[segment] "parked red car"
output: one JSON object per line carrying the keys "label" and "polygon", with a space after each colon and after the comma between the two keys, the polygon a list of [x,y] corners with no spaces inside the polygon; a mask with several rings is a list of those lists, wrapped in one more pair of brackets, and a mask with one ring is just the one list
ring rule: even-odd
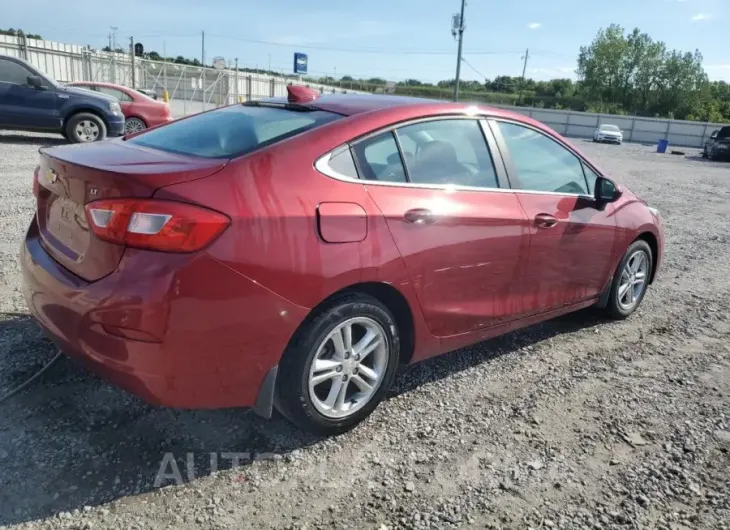
{"label": "parked red car", "polygon": [[366,417],[383,398],[399,367],[582,308],[598,306],[617,319],[636,311],[661,262],[664,240],[659,213],[622,186],[616,185],[566,140],[534,120],[498,109],[390,96],[323,95],[292,86],[288,99],[251,102],[199,114],[133,137],[76,148],[65,146],[42,149],[34,184],[38,207],[21,251],[25,296],[31,312],[59,347],[117,385],[154,404],[190,408],[249,406],[268,418],[275,407],[301,428],[322,433],[341,433]]}
{"label": "parked red car", "polygon": [[146,129],[167,123],[173,120],[169,106],[165,103],[154,99],[131,88],[116,84],[96,82],[74,82],[67,85],[81,87],[115,97],[119,100],[125,119],[125,134],[137,133]]}

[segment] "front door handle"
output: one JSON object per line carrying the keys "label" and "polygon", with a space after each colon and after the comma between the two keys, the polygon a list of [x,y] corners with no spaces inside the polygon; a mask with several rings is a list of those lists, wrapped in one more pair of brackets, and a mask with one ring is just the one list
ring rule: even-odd
{"label": "front door handle", "polygon": [[436,222],[437,218],[431,210],[422,208],[408,210],[404,215],[405,219],[409,222],[415,224],[430,224]]}
{"label": "front door handle", "polygon": [[540,213],[535,216],[535,223],[537,227],[542,228],[550,228],[558,224],[558,219],[552,215],[544,213]]}

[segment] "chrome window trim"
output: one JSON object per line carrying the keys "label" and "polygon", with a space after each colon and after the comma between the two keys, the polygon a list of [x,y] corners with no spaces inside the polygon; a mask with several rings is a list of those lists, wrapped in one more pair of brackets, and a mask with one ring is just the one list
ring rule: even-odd
{"label": "chrome window trim", "polygon": [[331,151],[320,157],[315,161],[314,168],[320,173],[326,176],[340,181],[365,185],[397,187],[438,190],[446,192],[465,191],[491,192],[502,193],[521,193],[554,196],[575,197],[593,200],[595,198],[586,194],[579,194],[555,192],[517,189],[513,188],[489,188],[458,185],[427,184],[423,183],[377,181],[350,177],[335,171],[328,165],[332,154],[347,146],[348,145],[341,145]]}

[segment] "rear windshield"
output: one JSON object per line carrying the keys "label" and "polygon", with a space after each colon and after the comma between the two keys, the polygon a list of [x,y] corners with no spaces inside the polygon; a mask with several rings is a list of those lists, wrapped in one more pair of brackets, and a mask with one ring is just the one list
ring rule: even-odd
{"label": "rear windshield", "polygon": [[326,111],[302,111],[280,108],[237,105],[193,116],[150,131],[128,140],[129,143],[170,152],[209,158],[233,158],[343,117]]}
{"label": "rear windshield", "polygon": [[725,138],[730,137],[730,127],[724,127],[719,130],[719,132],[717,136],[720,138]]}

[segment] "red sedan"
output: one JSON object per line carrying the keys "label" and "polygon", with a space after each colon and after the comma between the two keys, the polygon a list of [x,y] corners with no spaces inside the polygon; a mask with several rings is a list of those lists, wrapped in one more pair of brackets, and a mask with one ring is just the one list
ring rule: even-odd
{"label": "red sedan", "polygon": [[119,100],[125,119],[125,134],[135,133],[153,127],[167,123],[173,120],[169,107],[165,102],[157,101],[142,93],[128,87],[116,84],[96,82],[73,82],[68,85],[85,88],[115,97]]}
{"label": "red sedan", "polygon": [[25,295],[31,313],[60,348],[112,382],[150,402],[174,407],[197,408],[249,406],[268,418],[275,407],[301,428],[322,433],[340,433],[364,419],[384,397],[399,367],[582,308],[597,306],[614,318],[626,318],[638,308],[663,256],[664,238],[659,213],[622,186],[615,184],[566,140],[536,121],[498,109],[389,96],[324,95],[292,86],[289,98],[246,103],[199,114],[133,137],[79,147],[63,146],[42,149],[34,187],[38,205],[21,253]]}

